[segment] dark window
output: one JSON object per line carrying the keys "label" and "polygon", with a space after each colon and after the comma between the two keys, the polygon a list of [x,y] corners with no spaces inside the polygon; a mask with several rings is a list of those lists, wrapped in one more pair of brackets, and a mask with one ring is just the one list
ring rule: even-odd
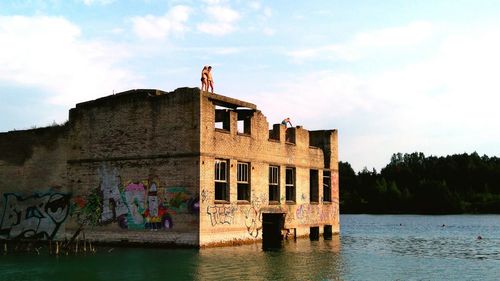
{"label": "dark window", "polygon": [[329,171],[323,171],[323,201],[326,202],[331,202],[331,172]]}
{"label": "dark window", "polygon": [[319,202],[319,181],[318,170],[310,170],[310,202]]}
{"label": "dark window", "polygon": [[280,199],[279,195],[280,197],[279,190],[280,192],[279,179],[280,179],[279,166],[269,166],[269,201],[279,201]]}
{"label": "dark window", "polygon": [[286,201],[291,201],[295,202],[295,168],[286,168],[286,185],[285,183],[286,189]]}
{"label": "dark window", "polygon": [[250,201],[250,188],[249,181],[250,183],[249,170],[249,163],[238,162],[237,167],[237,199],[240,200],[245,200]]}
{"label": "dark window", "polygon": [[228,175],[228,169],[227,165],[228,161],[226,160],[216,159],[215,162],[215,200],[222,200],[229,201],[229,196]]}

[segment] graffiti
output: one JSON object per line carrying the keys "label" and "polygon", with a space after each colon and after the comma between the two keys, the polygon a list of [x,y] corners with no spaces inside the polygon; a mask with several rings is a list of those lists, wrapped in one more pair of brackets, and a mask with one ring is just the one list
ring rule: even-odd
{"label": "graffiti", "polygon": [[236,207],[231,205],[227,206],[222,205],[224,206],[208,206],[207,209],[207,213],[209,216],[211,221],[211,225],[214,226],[220,224],[233,224],[234,214],[237,208]]}
{"label": "graffiti", "polygon": [[76,221],[81,225],[88,225],[95,226],[99,224],[101,219],[101,213],[102,199],[100,193],[97,189],[93,189],[90,194],[83,196],[81,195],[74,197],[72,207],[71,216],[76,217]]}
{"label": "graffiti", "polygon": [[120,216],[128,214],[128,209],[125,203],[122,199],[119,189],[121,181],[116,168],[110,170],[104,163],[100,168],[98,172],[101,180],[100,185],[100,189],[102,193],[102,204],[101,219],[103,223],[112,221]]}
{"label": "graffiti", "polygon": [[162,194],[162,198],[166,205],[168,205],[169,209],[173,210],[179,213],[199,213],[199,197],[197,196],[193,198],[192,194],[183,187],[170,187],[163,190]]}
{"label": "graffiti", "polygon": [[173,227],[173,222],[171,214],[175,211],[169,210],[168,206],[160,195],[162,188],[160,188],[156,180],[145,180],[138,182],[129,182],[124,189],[122,193],[123,200],[128,208],[128,212],[124,215],[120,215],[117,219],[119,226],[124,229],[147,229],[156,231],[162,229],[169,229]]}
{"label": "graffiti", "polygon": [[59,229],[66,219],[68,215],[70,207],[70,194],[55,192],[49,192],[41,194],[36,193],[26,197],[13,193],[8,193],[4,194],[4,207],[3,214],[1,218],[0,229],[0,237],[7,239],[18,238],[53,239],[57,233]]}
{"label": "graffiti", "polygon": [[145,212],[146,208],[145,204],[146,200],[145,187],[143,183],[139,182],[140,183],[131,183],[126,186],[124,190],[123,195],[125,201],[128,208],[127,214],[122,216],[118,220],[120,227],[130,229],[143,229],[145,221],[143,214]]}
{"label": "graffiti", "polygon": [[202,202],[205,203],[208,199],[208,191],[204,189],[203,189],[201,193]]}
{"label": "graffiti", "polygon": [[244,211],[245,219],[245,225],[250,236],[254,237],[254,238],[258,237],[259,233],[262,228],[262,219],[261,206],[265,204],[266,200],[264,196],[260,193],[251,203],[251,207]]}
{"label": "graffiti", "polygon": [[319,207],[316,205],[307,204],[303,204],[299,206],[298,206],[295,213],[295,217],[299,220],[303,222],[307,220],[311,222],[316,222],[318,221],[320,212],[319,211]]}
{"label": "graffiti", "polygon": [[244,210],[245,218],[245,225],[249,234],[253,237],[258,237],[259,233],[259,232],[262,228],[262,215],[260,211],[260,210],[253,206],[252,207],[245,211]]}
{"label": "graffiti", "polygon": [[136,181],[127,181],[123,184],[116,168],[108,168],[104,163],[100,168],[98,172],[100,179],[100,190],[102,197],[101,219],[100,224],[116,221],[121,228],[126,229],[148,229],[152,230],[169,229],[173,227],[173,215],[181,213],[199,214],[199,196],[193,197],[189,191],[184,187],[170,187],[166,188],[159,185],[159,180],[149,177],[149,179]]}

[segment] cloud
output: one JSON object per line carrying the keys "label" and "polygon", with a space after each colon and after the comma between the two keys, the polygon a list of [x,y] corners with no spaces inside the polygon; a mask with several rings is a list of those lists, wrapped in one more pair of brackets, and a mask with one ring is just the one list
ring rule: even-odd
{"label": "cloud", "polygon": [[114,2],[117,0],[82,0],[85,5],[89,6],[95,4],[106,5]]}
{"label": "cloud", "polygon": [[133,30],[136,35],[143,39],[165,39],[172,34],[183,34],[187,29],[187,22],[192,9],[186,6],[179,5],[174,7],[163,16],[158,17],[152,15],[148,15],[141,17],[132,17]]}
{"label": "cloud", "polygon": [[239,12],[231,8],[217,5],[213,6],[209,6],[205,9],[209,20],[201,23],[197,25],[198,31],[212,35],[217,36],[221,36],[226,35],[233,32],[237,29],[236,24],[241,17]]}
{"label": "cloud", "polygon": [[0,42],[2,42],[2,52],[0,52],[0,79],[9,83],[38,88],[48,94],[47,102],[54,104],[72,106],[76,103],[112,93],[113,89],[117,90],[129,88],[135,80],[134,75],[116,66],[127,57],[127,53],[118,46],[103,42],[82,40],[80,28],[63,18],[42,16],[29,17],[21,16],[1,16],[0,21]]}
{"label": "cloud", "polygon": [[420,45],[430,39],[435,32],[434,26],[428,22],[414,22],[405,26],[388,28],[360,33],[356,35],[350,40],[346,42],[334,44],[330,44],[316,47],[299,49],[287,52],[287,55],[297,62],[302,62],[306,60],[318,59],[353,61],[358,60],[376,51],[384,51],[388,48],[397,48]]}
{"label": "cloud", "polygon": [[[483,28],[442,34],[439,45],[426,58],[398,66],[386,67],[376,72],[360,73],[337,70],[318,71],[306,73],[297,73],[300,79],[290,79],[285,83],[276,84],[268,91],[256,94],[253,99],[263,101],[258,104],[264,112],[270,113],[267,120],[279,120],[283,116],[291,116],[297,124],[305,125],[306,129],[340,128],[340,160],[349,161],[358,171],[365,166],[379,169],[387,164],[392,153],[421,151],[427,154],[442,155],[476,151],[481,154],[497,155],[498,151],[497,145],[500,141],[500,113],[497,108],[500,103],[500,85],[497,80],[500,69],[500,32],[496,29]],[[367,45],[382,44],[371,39],[362,43]],[[406,44],[399,44],[399,48],[417,42],[409,39]],[[387,55],[379,59],[389,61],[391,56]],[[390,45],[393,40],[389,39],[385,42]],[[358,62],[363,65],[365,59]],[[362,57],[367,60],[373,57]]]}

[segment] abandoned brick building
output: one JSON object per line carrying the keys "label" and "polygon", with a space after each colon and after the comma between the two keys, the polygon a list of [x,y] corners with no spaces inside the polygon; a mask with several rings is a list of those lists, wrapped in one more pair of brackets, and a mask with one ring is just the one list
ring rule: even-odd
{"label": "abandoned brick building", "polygon": [[0,192],[3,198],[0,203],[0,238],[61,239],[72,236],[81,225],[88,239],[105,242],[176,244],[200,247],[270,239],[305,236],[326,238],[339,232],[337,130],[308,131],[299,126],[287,129],[284,125],[275,124],[270,131],[268,121],[254,104],[192,88],[181,88],[171,92],[152,90],[133,90],[78,104],[69,113],[69,121],[64,125],[28,130],[0,133]]}

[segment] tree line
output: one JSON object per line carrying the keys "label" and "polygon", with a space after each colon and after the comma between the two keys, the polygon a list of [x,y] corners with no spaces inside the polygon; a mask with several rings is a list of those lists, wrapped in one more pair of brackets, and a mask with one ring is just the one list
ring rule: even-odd
{"label": "tree line", "polygon": [[391,214],[406,213],[429,214],[478,213],[500,213],[500,158],[496,157],[480,156],[476,153],[468,154],[458,154],[442,157],[431,156],[426,157],[421,151],[409,154],[396,153],[392,155],[390,163],[378,172],[374,169],[370,171],[366,168],[356,174],[348,162],[339,162],[340,207],[341,213],[382,213]]}

